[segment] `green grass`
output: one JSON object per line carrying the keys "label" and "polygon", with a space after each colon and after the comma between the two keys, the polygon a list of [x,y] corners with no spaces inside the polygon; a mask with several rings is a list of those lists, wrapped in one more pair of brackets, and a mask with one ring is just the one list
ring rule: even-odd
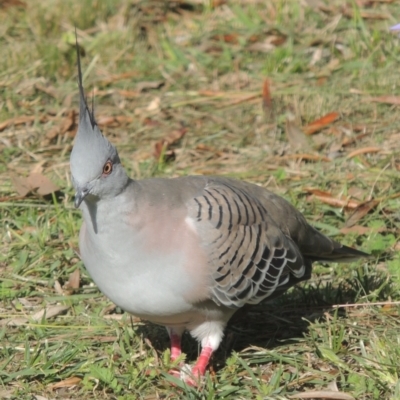
{"label": "green grass", "polygon": [[[31,0],[23,7],[0,7],[0,121],[33,115],[34,122],[12,123],[0,131],[0,398],[31,399],[34,394],[50,399],[286,399],[305,392],[335,387],[356,399],[400,399],[400,258],[399,254],[400,218],[398,194],[400,190],[400,117],[398,106],[370,101],[372,97],[398,95],[400,40],[387,29],[400,19],[400,6],[393,2],[364,2],[325,2],[269,1],[232,1],[214,8],[211,1],[113,1]],[[71,110],[78,110],[74,25],[77,29],[88,95],[94,87],[96,114],[100,122],[112,116],[121,120],[101,125],[102,130],[119,149],[125,166],[134,178],[196,174],[227,175],[261,184],[289,199],[315,226],[344,243],[372,253],[372,259],[344,265],[315,266],[312,279],[268,304],[259,305],[233,318],[222,345],[214,357],[202,387],[194,390],[166,375],[170,366],[167,334],[163,328],[132,319],[110,303],[92,283],[77,254],[81,214],[73,208],[68,162],[75,128],[49,139],[46,135],[64,122]],[[285,134],[287,111],[293,114],[299,128],[330,112],[338,112],[341,119],[309,139],[310,147],[299,152],[330,157],[330,162],[297,160]],[[360,200],[380,199],[380,204],[357,222],[355,231],[340,233],[351,211],[329,205],[305,193],[311,187]],[[38,167],[60,187],[63,193],[58,199],[33,196],[18,199],[11,176],[25,176]],[[153,159],[154,143],[183,125],[189,129],[183,140],[174,145],[175,160]],[[261,94],[264,78],[270,79],[274,111],[271,116],[263,111]],[[193,362],[198,352],[197,344],[188,336],[183,339],[188,361]],[[67,288],[69,277],[78,268],[80,272],[80,289]],[[163,87],[138,92],[137,88],[149,81],[163,81]],[[382,150],[347,158],[353,150],[376,146]],[[342,142],[357,137],[351,145]]]}

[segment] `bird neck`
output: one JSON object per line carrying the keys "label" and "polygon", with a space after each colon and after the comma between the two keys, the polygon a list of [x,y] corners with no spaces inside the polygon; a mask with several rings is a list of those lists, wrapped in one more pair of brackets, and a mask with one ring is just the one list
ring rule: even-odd
{"label": "bird neck", "polygon": [[[124,179],[122,179],[122,174],[118,180],[118,184],[116,184],[106,193],[104,193],[100,196],[90,194],[85,197],[82,206],[83,215],[85,220],[92,225],[93,231],[97,234],[98,230],[103,223],[115,218],[115,211],[120,212],[126,205],[132,201],[131,197],[127,202],[127,192],[131,186],[136,182],[129,178],[124,170]],[[101,216],[101,221],[99,221],[99,216]]]}

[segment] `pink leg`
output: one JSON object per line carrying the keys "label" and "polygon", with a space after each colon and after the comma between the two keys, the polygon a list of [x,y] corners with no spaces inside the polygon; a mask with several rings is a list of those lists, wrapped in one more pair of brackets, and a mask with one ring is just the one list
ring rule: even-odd
{"label": "pink leg", "polygon": [[170,332],[169,330],[170,335],[171,345],[171,361],[175,361],[181,354],[182,353],[181,348],[181,336],[175,332],[171,330]]}
{"label": "pink leg", "polygon": [[211,346],[205,346],[201,351],[200,355],[197,360],[192,370],[192,373],[196,378],[204,375],[207,367],[209,363],[213,350]]}
{"label": "pink leg", "polygon": [[[175,362],[182,353],[181,346],[181,341],[182,331],[167,327],[167,330],[170,337],[171,344],[170,357],[170,361],[171,363]],[[180,373],[179,369],[174,368],[168,371],[169,374],[178,378],[180,378]]]}

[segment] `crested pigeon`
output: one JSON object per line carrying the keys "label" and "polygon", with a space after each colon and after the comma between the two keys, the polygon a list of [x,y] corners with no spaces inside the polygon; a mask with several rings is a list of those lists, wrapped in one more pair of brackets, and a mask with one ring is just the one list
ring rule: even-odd
{"label": "crested pigeon", "polygon": [[341,244],[325,236],[308,224],[302,214],[283,198],[257,185],[227,178],[206,176],[190,176],[172,179],[154,179],[135,180],[128,177],[122,165],[116,148],[103,136],[85,99],[79,52],[77,48],[80,105],[79,126],[70,159],[72,181],[76,191],[74,205],[83,212],[83,223],[80,231],[79,244],[82,260],[90,275],[104,295],[124,310],[143,319],[166,327],[171,340],[171,360],[176,360],[181,355],[181,335],[186,329],[201,343],[201,352],[186,381],[194,385],[205,372],[212,353],[219,347],[226,324],[235,312],[246,304],[256,304],[265,299],[274,297],[297,283],[310,278],[313,261],[349,262],[368,255]]}

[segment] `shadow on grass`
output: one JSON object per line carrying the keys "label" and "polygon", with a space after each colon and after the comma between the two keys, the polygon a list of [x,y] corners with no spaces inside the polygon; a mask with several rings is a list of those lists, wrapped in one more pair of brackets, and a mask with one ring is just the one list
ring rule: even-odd
{"label": "shadow on grass", "polygon": [[[375,273],[370,275],[359,272],[354,278],[344,281],[336,287],[329,282],[312,286],[308,284],[298,285],[275,299],[255,305],[247,306],[239,310],[231,319],[225,331],[225,337],[220,347],[213,357],[211,365],[215,372],[223,367],[227,358],[231,355],[232,351],[239,352],[251,346],[259,347],[268,350],[294,343],[303,338],[311,323],[324,320],[328,312],[337,312],[338,318],[345,318],[348,310],[344,307],[333,307],[334,305],[361,302],[376,301],[384,301],[390,296],[391,284],[386,275]],[[152,345],[159,354],[165,351],[170,345],[169,338],[165,328],[148,323],[138,328],[137,333],[150,340]],[[197,359],[199,352],[199,344],[186,332],[182,344],[183,351],[186,355],[186,362],[192,363]]]}

